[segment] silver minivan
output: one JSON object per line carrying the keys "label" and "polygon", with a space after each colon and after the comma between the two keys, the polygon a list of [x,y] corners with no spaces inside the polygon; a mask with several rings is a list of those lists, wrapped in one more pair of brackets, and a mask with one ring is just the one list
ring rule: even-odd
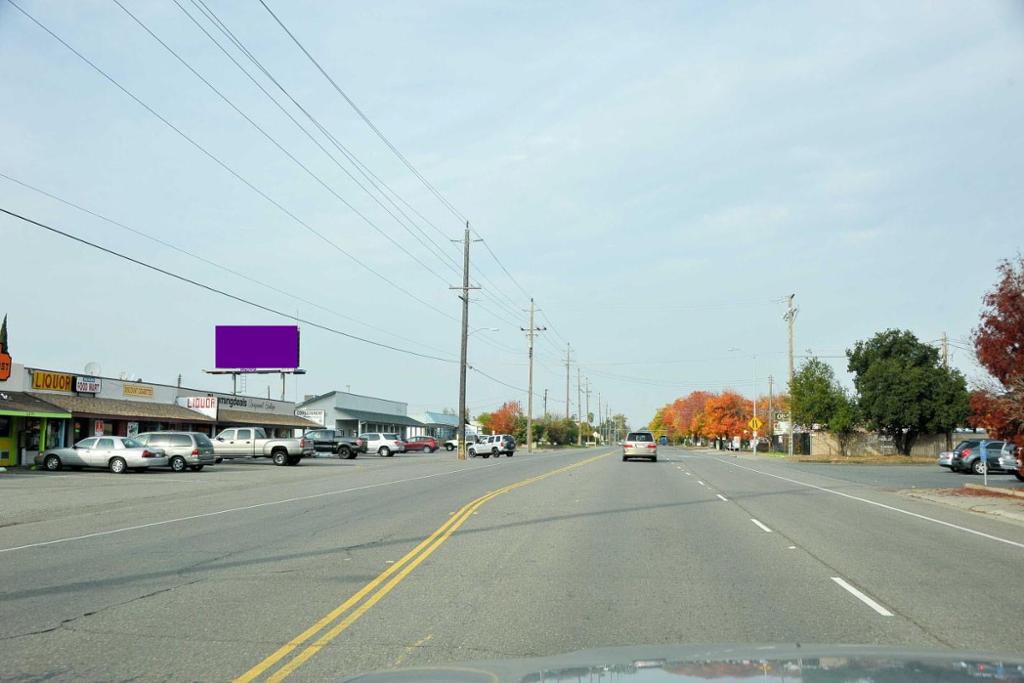
{"label": "silver minivan", "polygon": [[174,472],[182,472],[188,469],[195,471],[201,471],[205,465],[213,465],[216,461],[213,444],[207,435],[199,432],[180,432],[161,431],[140,434],[134,438],[145,445],[163,450],[168,458],[168,465]]}

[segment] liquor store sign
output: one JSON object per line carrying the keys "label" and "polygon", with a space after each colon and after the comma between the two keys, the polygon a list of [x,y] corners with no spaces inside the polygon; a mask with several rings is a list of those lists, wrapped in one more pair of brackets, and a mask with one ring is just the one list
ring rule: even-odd
{"label": "liquor store sign", "polygon": [[71,393],[75,390],[74,377],[70,374],[44,371],[32,370],[32,381],[31,385],[33,390],[53,391],[65,393]]}

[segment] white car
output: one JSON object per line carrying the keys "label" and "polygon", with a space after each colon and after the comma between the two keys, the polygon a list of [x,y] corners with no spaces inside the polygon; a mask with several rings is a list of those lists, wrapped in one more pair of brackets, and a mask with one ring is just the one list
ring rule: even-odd
{"label": "white car", "polygon": [[516,444],[514,438],[510,435],[496,435],[480,437],[479,442],[467,445],[467,451],[471,457],[481,456],[487,458],[492,455],[497,458],[504,453],[508,458],[514,455]]}
{"label": "white car", "polygon": [[405,452],[405,445],[398,434],[390,433],[366,433],[358,436],[366,441],[366,453],[376,453],[380,456],[385,457],[391,457],[397,452]]}
{"label": "white car", "polygon": [[61,448],[49,449],[34,457],[35,464],[43,466],[47,471],[58,471],[65,467],[77,468],[84,467],[109,469],[113,473],[120,474],[130,469],[138,471],[153,467],[164,467],[168,465],[168,457],[161,448],[150,448],[129,437],[109,436],[83,438],[71,448]]}

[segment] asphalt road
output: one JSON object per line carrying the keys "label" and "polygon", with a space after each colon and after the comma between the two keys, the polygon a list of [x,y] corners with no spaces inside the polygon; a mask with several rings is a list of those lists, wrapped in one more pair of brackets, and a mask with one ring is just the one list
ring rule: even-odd
{"label": "asphalt road", "polygon": [[186,474],[26,473],[0,477],[0,677],[4,680],[328,680],[377,669],[557,654],[584,648],[632,644],[799,643],[876,644],[1022,653],[1020,567],[1024,565],[1024,528],[897,496],[889,484],[850,480],[850,466],[804,466],[662,447],[659,463],[622,462],[614,448],[459,462],[448,453],[350,461],[318,460],[283,469],[264,462],[238,463]]}

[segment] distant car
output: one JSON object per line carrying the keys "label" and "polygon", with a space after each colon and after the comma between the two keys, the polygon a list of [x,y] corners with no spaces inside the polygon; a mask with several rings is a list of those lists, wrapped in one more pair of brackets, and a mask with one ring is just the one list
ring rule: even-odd
{"label": "distant car", "polygon": [[385,457],[391,457],[397,452],[402,452],[406,451],[405,444],[400,438],[398,434],[390,433],[365,433],[358,437],[365,440],[368,453],[376,453],[380,456]]}
{"label": "distant car", "polygon": [[968,472],[980,475],[986,472],[986,463],[982,461],[981,456],[982,446],[986,451],[987,469],[989,473],[1013,472],[1013,469],[1003,470],[999,462],[1000,454],[1005,443],[1001,441],[989,440],[963,441],[953,452],[953,456],[951,460],[951,470],[959,472]]}
{"label": "distant car", "polygon": [[116,474],[124,473],[129,469],[140,471],[152,467],[160,467],[168,465],[168,458],[161,449],[147,447],[131,438],[114,436],[84,438],[70,448],[61,448],[49,449],[35,456],[34,461],[36,465],[41,465],[48,471],[58,471],[65,467],[77,468],[84,467],[107,469]]}
{"label": "distant car", "polygon": [[623,451],[621,460],[626,461],[632,458],[647,458],[653,462],[657,462],[657,446],[652,432],[641,431],[629,433],[622,445]]}
{"label": "distant car", "polygon": [[666,436],[661,436],[658,441],[659,445],[668,445],[668,437]]}
{"label": "distant car", "polygon": [[176,472],[182,472],[188,469],[195,471],[200,471],[207,465],[213,465],[216,460],[214,446],[208,436],[199,432],[148,432],[137,435],[134,439],[145,446],[163,450],[167,456],[169,467]]}
{"label": "distant car", "polygon": [[429,436],[414,436],[405,440],[405,449],[407,452],[422,451],[429,454],[439,449],[437,440],[433,437]]}
{"label": "distant car", "polygon": [[481,456],[486,459],[492,455],[497,458],[504,454],[508,457],[513,457],[516,447],[516,443],[512,435],[493,435],[481,437],[479,442],[468,445],[467,450],[471,457]]}

